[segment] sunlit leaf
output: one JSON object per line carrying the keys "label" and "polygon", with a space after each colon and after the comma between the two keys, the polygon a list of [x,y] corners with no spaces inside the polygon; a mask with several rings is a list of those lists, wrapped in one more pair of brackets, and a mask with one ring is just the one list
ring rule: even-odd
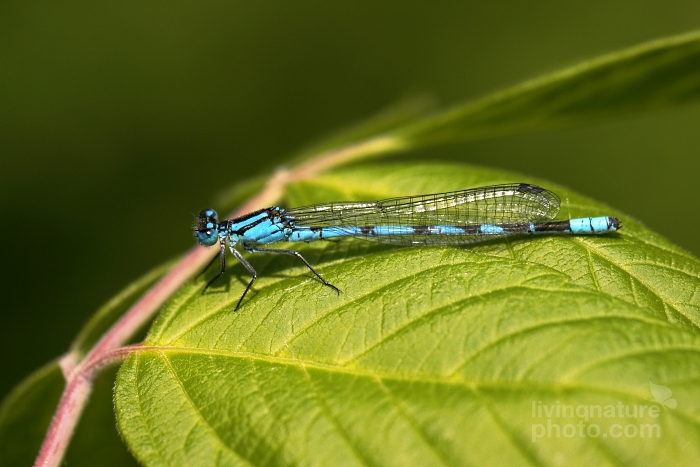
{"label": "sunlit leaf", "polygon": [[[151,350],[132,356],[119,372],[115,397],[120,430],[137,458],[147,466],[198,464],[203,465],[531,465],[688,464],[700,454],[700,399],[696,397],[700,366],[699,306],[700,262],[618,211],[550,183],[465,165],[370,165],[338,171],[289,187],[288,205],[343,199],[371,199],[515,181],[538,183],[553,189],[562,197],[562,217],[617,215],[625,226],[619,234],[596,237],[554,236],[510,239],[466,248],[400,248],[356,240],[295,245],[323,276],[344,291],[340,296],[322,285],[293,258],[265,255],[248,255],[261,277],[239,311],[233,310],[250,276],[239,264],[232,267],[225,279],[202,296],[203,285],[216,271],[186,286],[175,296],[154,325],[147,342]],[[662,410],[651,399],[649,380],[670,388],[678,402],[675,410]],[[548,423],[559,425],[559,433],[547,431]],[[575,412],[555,412],[565,405]],[[614,414],[601,412],[612,406]]]}

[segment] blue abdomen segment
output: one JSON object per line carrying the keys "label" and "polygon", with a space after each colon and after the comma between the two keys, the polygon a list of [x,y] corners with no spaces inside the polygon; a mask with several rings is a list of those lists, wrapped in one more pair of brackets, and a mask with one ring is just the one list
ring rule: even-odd
{"label": "blue abdomen segment", "polygon": [[603,216],[601,217],[590,217],[573,219],[569,220],[570,228],[570,232],[573,234],[599,234],[617,231],[620,227],[620,223],[618,219],[613,217]]}
{"label": "blue abdomen segment", "polygon": [[291,233],[287,241],[294,242],[309,242],[332,237],[329,235],[323,235],[322,231],[329,229],[320,228],[314,229],[306,227],[296,227]]}
{"label": "blue abdomen segment", "polygon": [[505,233],[505,229],[501,226],[488,224],[484,224],[479,227],[481,228],[480,229],[481,233],[489,235],[501,235]]}

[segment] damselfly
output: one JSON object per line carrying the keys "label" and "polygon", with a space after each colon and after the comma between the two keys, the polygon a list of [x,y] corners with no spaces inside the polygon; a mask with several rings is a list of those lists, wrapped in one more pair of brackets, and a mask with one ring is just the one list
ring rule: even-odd
{"label": "damselfly", "polygon": [[400,245],[455,245],[477,242],[511,235],[560,233],[567,234],[603,234],[619,230],[622,223],[615,217],[589,217],[557,221],[552,221],[560,210],[560,201],[557,195],[546,189],[526,183],[516,183],[482,187],[453,192],[403,197],[367,202],[334,202],[289,209],[273,206],[232,219],[219,221],[216,211],[209,209],[201,211],[196,220],[194,235],[201,245],[212,246],[219,242],[220,273],[208,283],[203,292],[226,271],[226,243],[232,253],[251,274],[252,278],[238,301],[237,309],[257,278],[256,271],[234,246],[240,244],[244,251],[287,254],[298,257],[321,282],[339,293],[339,289],[327,281],[297,252],[293,250],[261,247],[279,242],[305,242],[346,237],[355,237],[385,243]]}

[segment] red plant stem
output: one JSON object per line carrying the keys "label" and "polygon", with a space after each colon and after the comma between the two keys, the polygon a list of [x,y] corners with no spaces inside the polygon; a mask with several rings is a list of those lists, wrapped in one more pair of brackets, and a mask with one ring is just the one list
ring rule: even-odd
{"label": "red plant stem", "polygon": [[45,467],[53,467],[59,465],[67,448],[71,436],[86,404],[92,388],[92,379],[87,375],[77,374],[66,386],[53,419],[34,465]]}
{"label": "red plant stem", "polygon": [[[128,354],[136,349],[146,350],[147,346],[120,347],[134,335],[142,325],[151,319],[160,308],[177,290],[184,283],[204,266],[219,250],[195,247],[116,322],[101,338],[82,361],[78,362],[79,355],[73,351],[62,358],[60,364],[67,382],[57,409],[34,465],[44,467],[59,467],[76,426],[92,390],[92,383],[97,372],[110,362],[122,361]],[[324,170],[363,156],[400,149],[398,142],[390,138],[375,138],[327,153],[302,165],[293,171],[280,170],[276,172],[261,192],[228,217],[234,217],[258,208],[271,205],[279,199],[287,183],[312,176]]]}

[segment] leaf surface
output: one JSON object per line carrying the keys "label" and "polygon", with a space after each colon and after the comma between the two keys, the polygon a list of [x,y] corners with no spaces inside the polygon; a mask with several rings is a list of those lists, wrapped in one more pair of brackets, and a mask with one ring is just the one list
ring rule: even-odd
{"label": "leaf surface", "polygon": [[[339,297],[292,258],[260,254],[247,257],[261,276],[239,311],[232,311],[250,276],[241,265],[232,265],[224,279],[202,296],[202,288],[215,271],[183,287],[156,321],[147,340],[151,350],[132,356],[119,372],[115,396],[119,427],[131,449],[144,465],[402,465],[553,465],[686,464],[700,454],[700,398],[696,397],[700,368],[699,261],[620,212],[552,184],[507,173],[458,164],[386,165],[357,166],[288,187],[287,206],[334,200],[364,200],[517,181],[537,183],[555,190],[562,199],[561,218],[606,215],[619,216],[624,226],[620,234],[595,237],[550,236],[506,239],[464,248],[401,248],[354,240],[294,245],[325,278],[344,291]],[[662,409],[650,392],[649,382],[670,388],[678,403],[676,409]],[[584,417],[583,408],[621,406],[630,413]],[[539,434],[549,423],[559,425],[560,436]],[[580,423],[593,434],[568,436]],[[556,416],[554,410],[564,405],[579,411]]]}

